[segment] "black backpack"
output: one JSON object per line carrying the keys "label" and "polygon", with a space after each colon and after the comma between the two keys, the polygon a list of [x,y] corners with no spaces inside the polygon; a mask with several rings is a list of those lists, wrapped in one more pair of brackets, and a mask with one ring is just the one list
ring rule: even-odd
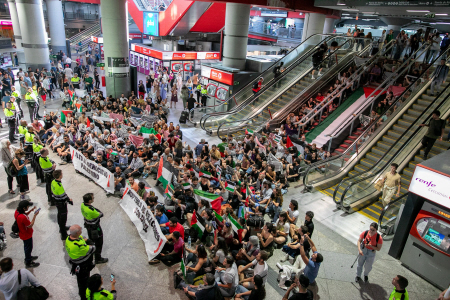
{"label": "black backpack", "polygon": [[[37,287],[31,286],[25,286],[17,292],[17,300],[44,300],[48,298],[49,294],[47,290],[42,286]],[[21,281],[21,274],[19,269],[18,272],[18,281],[20,287]]]}
{"label": "black backpack", "polygon": [[[376,246],[378,245],[379,238],[380,236],[378,232],[377,231],[376,241],[377,245]],[[364,241],[368,233],[368,231],[367,229],[364,233],[363,239]]]}
{"label": "black backpack", "polygon": [[253,88],[254,89],[258,89],[258,81],[256,81],[255,83],[254,81]]}

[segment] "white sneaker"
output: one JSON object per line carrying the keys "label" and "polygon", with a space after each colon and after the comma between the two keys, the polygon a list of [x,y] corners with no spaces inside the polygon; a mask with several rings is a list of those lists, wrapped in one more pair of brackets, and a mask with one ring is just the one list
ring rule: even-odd
{"label": "white sneaker", "polygon": [[311,79],[315,80],[314,79],[316,78],[312,75]]}
{"label": "white sneaker", "polygon": [[320,71],[318,74],[318,76],[321,76],[322,75]]}
{"label": "white sneaker", "polygon": [[284,262],[288,260],[289,256],[288,254],[285,254],[285,257],[280,260],[280,262]]}

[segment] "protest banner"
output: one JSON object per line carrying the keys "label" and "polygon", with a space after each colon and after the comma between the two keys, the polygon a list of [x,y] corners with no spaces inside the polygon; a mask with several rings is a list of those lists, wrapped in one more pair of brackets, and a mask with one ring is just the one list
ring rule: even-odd
{"label": "protest banner", "polygon": [[114,175],[110,171],[103,167],[99,165],[95,162],[87,159],[83,154],[71,146],[70,145],[70,150],[73,163],[75,170],[85,175],[92,180],[97,184],[103,188],[106,192],[110,193],[114,193],[114,186],[115,188],[114,179]]}
{"label": "protest banner", "polygon": [[131,187],[127,185],[122,198],[119,203],[122,208],[127,214],[136,227],[139,234],[144,243],[147,255],[149,261],[156,257],[161,251],[167,241],[165,237],[162,233],[158,222],[154,215],[147,207],[147,205]]}

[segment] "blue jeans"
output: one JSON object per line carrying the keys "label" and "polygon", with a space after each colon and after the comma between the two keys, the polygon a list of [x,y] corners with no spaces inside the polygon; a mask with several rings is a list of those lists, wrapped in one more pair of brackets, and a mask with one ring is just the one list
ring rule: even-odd
{"label": "blue jeans", "polygon": [[272,204],[270,204],[266,210],[266,213],[273,213],[274,215],[273,222],[275,223],[278,218],[281,211],[281,207],[279,205],[278,207]]}
{"label": "blue jeans", "polygon": [[25,262],[26,264],[30,264],[32,262],[31,255],[33,248],[33,242],[32,238],[30,238],[26,240],[23,240],[24,246],[25,258]]}
{"label": "blue jeans", "polygon": [[112,163],[114,164],[114,167],[120,167],[122,171],[126,169],[128,166],[126,165],[121,165],[117,162]]}
{"label": "blue jeans", "polygon": [[151,90],[151,88],[146,88],[147,94],[150,94]]}
{"label": "blue jeans", "polygon": [[124,187],[123,186],[121,183],[118,183],[115,187],[115,191],[121,191],[119,190]]}
{"label": "blue jeans", "polygon": [[[236,295],[239,294],[244,293],[250,291],[244,287],[245,286],[239,285],[236,288]],[[250,295],[246,295],[242,296],[243,299],[248,300],[249,296]]]}
{"label": "blue jeans", "polygon": [[51,131],[50,131],[46,133],[42,136],[42,141],[45,143],[48,139],[49,138],[52,136],[53,132]]}

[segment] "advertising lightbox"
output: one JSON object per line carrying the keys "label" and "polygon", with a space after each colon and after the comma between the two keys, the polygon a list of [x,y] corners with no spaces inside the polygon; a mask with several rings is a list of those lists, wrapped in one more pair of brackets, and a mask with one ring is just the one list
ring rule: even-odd
{"label": "advertising lightbox", "polygon": [[149,11],[147,11],[142,14],[144,15],[143,22],[144,22],[143,26],[144,30],[144,34],[146,34],[154,36],[159,36],[159,12]]}

